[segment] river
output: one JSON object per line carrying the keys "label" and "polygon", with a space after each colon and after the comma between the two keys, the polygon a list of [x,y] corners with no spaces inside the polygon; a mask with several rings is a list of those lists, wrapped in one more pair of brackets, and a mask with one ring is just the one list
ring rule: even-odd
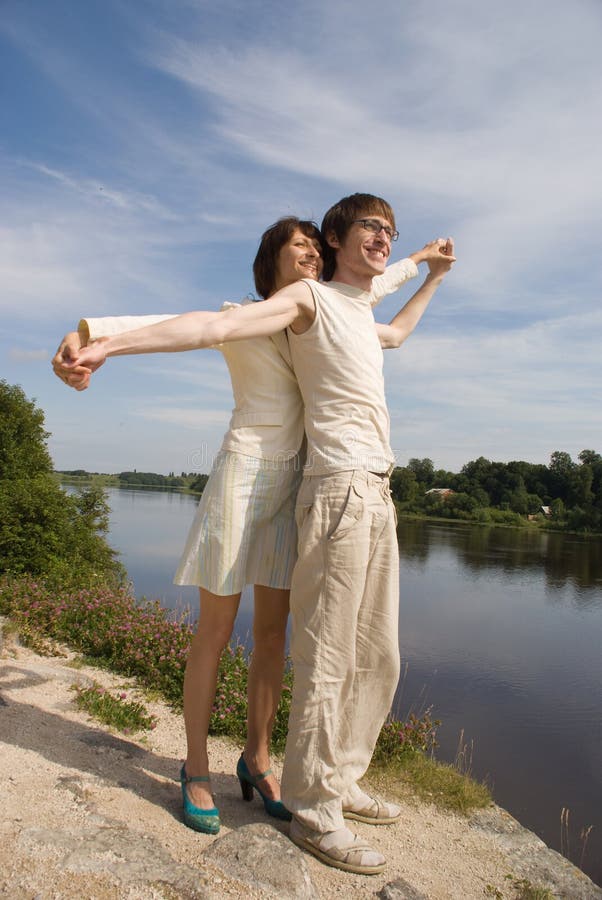
{"label": "river", "polygon": [[[557,851],[566,845],[567,833],[561,839],[561,812],[569,809],[569,857],[602,885],[602,540],[524,530],[424,522],[401,522],[400,527],[400,642],[403,672],[394,706],[400,717],[432,707],[432,717],[440,719],[438,759],[454,762],[460,742],[475,777],[489,781],[495,800]],[[188,495],[162,491],[110,489],[111,521],[109,541],[120,552],[137,596],[160,600],[166,607],[197,611],[197,590],[170,584],[197,501]],[[237,637],[248,643],[252,613],[252,594],[245,590],[237,622]],[[583,854],[582,831],[593,825]]]}

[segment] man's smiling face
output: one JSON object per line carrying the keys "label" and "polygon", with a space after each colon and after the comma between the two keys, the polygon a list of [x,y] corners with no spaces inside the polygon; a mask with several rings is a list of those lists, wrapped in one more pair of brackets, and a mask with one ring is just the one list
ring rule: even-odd
{"label": "man's smiling face", "polygon": [[[352,224],[344,239],[336,246],[337,252],[337,267],[351,270],[359,275],[371,278],[384,272],[391,250],[391,241],[390,234],[394,232],[394,226],[386,218],[376,215],[367,215]],[[366,227],[367,222],[371,227]],[[381,228],[377,230],[379,224]]]}

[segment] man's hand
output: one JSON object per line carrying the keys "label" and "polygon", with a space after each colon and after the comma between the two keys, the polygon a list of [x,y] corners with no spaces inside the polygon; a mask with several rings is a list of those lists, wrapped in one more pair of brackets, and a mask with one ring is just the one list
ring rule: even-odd
{"label": "man's hand", "polygon": [[[417,265],[422,262],[427,262],[430,271],[433,263],[437,274],[443,274],[448,271],[455,260],[454,251],[454,243],[452,238],[439,238],[428,243],[419,251],[410,255],[410,257]],[[443,260],[445,267],[443,270],[439,269]]]}
{"label": "man's hand", "polygon": [[[105,337],[97,340],[79,350],[76,363],[78,368],[82,368],[86,371],[94,372],[104,363],[107,357],[107,352],[106,345],[109,338]],[[74,372],[70,366],[67,371]]]}
{"label": "man's hand", "polygon": [[69,332],[62,340],[52,361],[52,366],[55,373],[60,380],[79,391],[84,390],[88,387],[93,368],[77,364],[82,345],[82,339],[79,332]]}
{"label": "man's hand", "polygon": [[454,240],[450,237],[446,239],[439,239],[432,244],[437,244],[438,252],[426,259],[430,276],[441,278],[449,271],[456,260],[454,253]]}
{"label": "man's hand", "polygon": [[385,349],[398,348],[412,332],[420,320],[437,289],[457,258],[454,255],[454,243],[452,238],[440,238],[427,244],[422,250],[411,256],[415,263],[426,262],[429,270],[428,274],[423,284],[391,321],[387,326],[376,322],[376,329],[382,347]]}

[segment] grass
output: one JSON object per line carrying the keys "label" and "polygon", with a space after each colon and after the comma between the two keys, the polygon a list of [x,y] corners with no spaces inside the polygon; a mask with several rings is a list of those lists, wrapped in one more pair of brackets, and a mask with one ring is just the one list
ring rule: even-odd
{"label": "grass", "polygon": [[513,886],[517,892],[516,896],[516,900],[555,900],[555,896],[550,890],[533,884],[527,879],[513,879]]}
{"label": "grass", "polygon": [[155,729],[156,725],[156,717],[149,714],[143,704],[138,701],[128,700],[126,692],[111,693],[99,684],[95,683],[88,687],[74,686],[73,689],[76,693],[75,703],[78,708],[84,710],[95,719],[125,734]]}
{"label": "grass", "polygon": [[466,815],[473,810],[489,806],[493,800],[487,786],[460,772],[452,765],[439,762],[430,756],[420,752],[415,751],[406,753],[395,761],[373,761],[368,772],[368,778],[381,792],[407,799],[408,795],[413,795],[436,806]]}
{"label": "grass", "polygon": [[14,637],[18,638],[21,644],[29,648],[40,656],[51,657],[66,657],[66,655],[59,646],[56,641],[43,635],[39,630],[26,623],[18,623],[14,621],[9,621],[4,624],[3,633],[6,638]]}
{"label": "grass", "polygon": [[487,884],[485,890],[485,896],[495,898],[498,900],[527,900],[555,900],[556,896],[549,889],[534,885],[526,878],[519,879],[507,874],[506,878],[511,894],[505,893],[493,885]]}
{"label": "grass", "polygon": [[[573,858],[573,854],[571,850],[570,827],[570,809],[564,806],[561,811],[560,822],[560,853],[571,861]],[[578,858],[575,863],[579,868],[583,868],[589,838],[594,826],[590,825],[581,828],[579,834],[580,853]]]}
{"label": "grass", "polygon": [[[78,651],[87,664],[133,678],[141,688],[166,702],[177,711],[181,710],[184,668],[193,629],[184,618],[175,619],[157,603],[138,604],[124,589],[101,587],[91,590],[50,590],[41,582],[26,577],[12,578],[0,578],[0,613],[11,617],[11,626],[33,650],[56,654],[57,642]],[[464,812],[492,802],[488,790],[454,767],[436,762],[430,755],[436,746],[436,732],[440,721],[432,719],[429,709],[421,717],[411,713],[405,721],[391,719],[383,726],[376,748],[369,779],[385,780],[387,792],[396,793],[405,785],[412,785],[418,795],[441,806]],[[242,646],[231,646],[222,654],[215,702],[210,721],[210,734],[228,736],[243,743],[246,735],[246,705],[248,661]],[[98,687],[87,693],[80,689],[78,699],[90,713],[116,728],[136,729],[147,721],[144,709],[102,692]],[[293,674],[289,667],[284,676],[282,696],[274,724],[272,751],[283,753],[286,738]]]}

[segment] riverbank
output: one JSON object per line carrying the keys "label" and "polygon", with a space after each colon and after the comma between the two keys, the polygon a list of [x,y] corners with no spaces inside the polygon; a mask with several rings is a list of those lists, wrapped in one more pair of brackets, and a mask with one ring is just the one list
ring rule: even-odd
{"label": "riverbank", "polygon": [[192,832],[181,824],[179,786],[174,780],[185,752],[183,722],[164,703],[144,701],[157,720],[157,728],[142,738],[114,734],[74,707],[72,685],[98,683],[137,694],[132,680],[86,666],[74,667],[76,655],[66,649],[63,656],[42,657],[9,637],[0,645],[0,772],[4,813],[0,846],[0,893],[15,900],[83,897],[103,900],[190,897],[357,897],[413,898],[417,900],[468,900],[485,897],[518,898],[521,880],[551,889],[553,896],[576,900],[602,897],[602,892],[587,877],[495,805],[467,818],[440,810],[404,794],[402,823],[377,829],[358,823],[357,832],[380,847],[389,862],[384,874],[370,878],[350,875],[325,867],[293,846],[286,837],[287,825],[266,818],[260,803],[243,804],[234,774],[239,748],[226,740],[210,739],[213,784],[223,823],[218,839]]}
{"label": "riverbank", "polygon": [[[470,517],[453,517],[415,512],[408,512],[402,503],[396,502],[398,521],[452,525],[477,526],[483,528],[517,529],[523,531],[563,534],[595,539],[602,536],[602,531],[593,529],[572,530],[550,521],[542,515],[531,521],[528,517],[515,514],[512,522],[505,521],[505,513],[494,509],[490,516],[477,515]],[[188,484],[177,486],[165,484],[121,481],[118,475],[72,476],[61,473],[55,473],[62,487],[76,489],[99,487],[103,489],[114,488],[126,490],[161,491],[183,494],[199,498],[202,494],[202,489],[195,489]],[[189,475],[185,481],[193,483]],[[166,476],[156,476],[167,481]]]}

